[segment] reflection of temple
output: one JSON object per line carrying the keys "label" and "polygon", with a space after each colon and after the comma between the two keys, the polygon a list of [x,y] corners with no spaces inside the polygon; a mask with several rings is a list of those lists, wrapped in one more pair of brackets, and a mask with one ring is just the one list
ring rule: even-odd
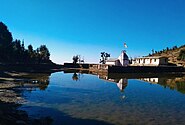
{"label": "reflection of temple", "polygon": [[128,83],[128,81],[125,77],[124,79],[120,79],[118,83],[117,84],[118,88],[122,91],[124,91],[124,90],[126,87]]}
{"label": "reflection of temple", "polygon": [[117,86],[120,90],[121,91],[123,92],[126,87],[128,84],[128,80],[125,78],[115,79],[107,77],[109,76],[103,75],[98,75],[99,78],[102,79],[109,81],[114,82],[118,85]]}
{"label": "reflection of temple", "polygon": [[122,91],[123,91],[128,84],[127,78],[128,79],[137,79],[154,84],[158,84],[164,87],[165,88],[169,88],[173,90],[176,90],[180,92],[185,94],[185,75],[180,73],[178,74],[169,73],[155,74],[150,73],[144,74],[128,74],[119,74],[113,73],[111,74],[103,74],[105,75],[100,74],[98,75],[100,79],[102,79],[117,83],[118,88]]}

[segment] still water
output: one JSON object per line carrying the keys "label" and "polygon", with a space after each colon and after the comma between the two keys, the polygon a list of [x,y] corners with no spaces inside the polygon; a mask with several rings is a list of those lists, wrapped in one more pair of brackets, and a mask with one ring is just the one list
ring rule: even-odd
{"label": "still water", "polygon": [[19,109],[26,111],[31,118],[37,118],[48,117],[52,120],[52,124],[65,125],[126,125],[154,125],[158,124],[163,125],[184,125],[185,121],[185,76],[171,77],[148,77],[136,78],[132,77],[128,78],[122,77],[114,78],[110,78],[107,76],[101,76],[88,74],[72,73],[57,72],[50,75],[47,80],[49,84],[45,84],[45,87],[41,87],[30,91],[24,91],[22,94],[26,101]]}

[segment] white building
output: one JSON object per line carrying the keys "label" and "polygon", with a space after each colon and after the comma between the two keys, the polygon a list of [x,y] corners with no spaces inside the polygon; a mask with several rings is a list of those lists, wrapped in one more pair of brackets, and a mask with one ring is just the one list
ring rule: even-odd
{"label": "white building", "polygon": [[111,58],[105,61],[107,62],[105,64],[109,65],[122,66],[128,66],[129,64],[129,59],[125,51],[122,51],[119,57],[117,58]]}
{"label": "white building", "polygon": [[169,58],[160,56],[156,56],[154,57],[148,57],[134,58],[136,59],[132,61],[132,65],[137,66],[152,66],[167,65],[168,63],[168,59]]}
{"label": "white building", "polygon": [[119,59],[115,58],[108,58],[110,59],[106,60],[106,64],[109,65],[113,65],[120,66],[120,62]]}

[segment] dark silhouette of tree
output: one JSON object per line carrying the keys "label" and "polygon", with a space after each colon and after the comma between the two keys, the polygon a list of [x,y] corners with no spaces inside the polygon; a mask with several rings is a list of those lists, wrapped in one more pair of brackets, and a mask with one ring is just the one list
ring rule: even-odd
{"label": "dark silhouette of tree", "polygon": [[22,60],[22,58],[24,51],[22,48],[21,43],[21,41],[16,39],[16,40],[12,42],[12,47],[13,51],[12,49],[13,53],[12,56],[13,54],[13,60],[16,62],[21,62]]}
{"label": "dark silhouette of tree", "polygon": [[152,54],[154,54],[154,49],[152,49]]}
{"label": "dark silhouette of tree", "polygon": [[185,58],[185,50],[183,50],[185,49],[181,50],[178,57],[176,58],[179,60],[183,60],[184,62]]}
{"label": "dark silhouette of tree", "polygon": [[108,58],[109,56],[110,58],[110,54],[109,54],[105,52],[101,52],[101,56],[100,63],[105,64],[105,63]]}
{"label": "dark silhouette of tree", "polygon": [[32,45],[28,45],[28,51],[31,55],[33,52],[33,46]]}
{"label": "dark silhouette of tree", "polygon": [[78,81],[79,79],[78,75],[76,74],[78,73],[74,73],[72,77],[72,78],[74,81]]}
{"label": "dark silhouette of tree", "polygon": [[73,58],[73,64],[77,64],[78,60],[79,60],[79,56],[77,55],[75,56],[73,56],[72,60]]}
{"label": "dark silhouette of tree", "polygon": [[50,63],[50,53],[46,45],[42,45],[38,48],[35,51],[32,46],[33,45],[29,45],[27,50],[24,45],[24,40],[21,42],[20,40],[16,39],[13,41],[12,35],[8,30],[7,26],[4,23],[0,22],[0,62],[7,63],[19,63],[23,64],[28,63],[32,64],[45,63]]}
{"label": "dark silhouette of tree", "polygon": [[12,39],[13,41],[12,35],[9,31],[7,27],[4,23],[0,22],[0,61],[2,62],[6,62],[9,58],[10,53],[11,55],[10,47],[11,49],[11,45]]}
{"label": "dark silhouette of tree", "polygon": [[4,47],[2,48],[9,46],[11,44],[12,40],[13,40],[12,35],[9,31],[7,27],[4,23],[0,22],[0,47]]}
{"label": "dark silhouette of tree", "polygon": [[50,53],[47,47],[45,46],[47,45],[42,45],[38,48],[37,53],[39,56],[41,62],[45,62],[49,61],[50,57]]}
{"label": "dark silhouette of tree", "polygon": [[173,49],[174,50],[178,48],[177,46],[173,46],[172,50]]}
{"label": "dark silhouette of tree", "polygon": [[32,45],[28,45],[28,49],[27,52],[29,57],[28,58],[29,62],[34,63],[36,63],[36,51],[34,50]]}

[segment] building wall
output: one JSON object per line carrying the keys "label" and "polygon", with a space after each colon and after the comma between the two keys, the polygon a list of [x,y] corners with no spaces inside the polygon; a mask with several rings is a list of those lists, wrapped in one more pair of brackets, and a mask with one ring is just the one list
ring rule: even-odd
{"label": "building wall", "polygon": [[152,58],[154,59],[150,58],[142,58],[140,59],[141,58],[137,59],[135,60],[137,61],[133,62],[134,64],[143,65],[152,65],[157,66],[161,63],[161,59],[159,58]]}
{"label": "building wall", "polygon": [[111,62],[107,61],[106,64],[109,65],[121,66],[121,64],[119,60],[115,60],[114,63],[112,60]]}
{"label": "building wall", "polygon": [[116,65],[116,61],[114,62],[106,62],[107,65]]}

